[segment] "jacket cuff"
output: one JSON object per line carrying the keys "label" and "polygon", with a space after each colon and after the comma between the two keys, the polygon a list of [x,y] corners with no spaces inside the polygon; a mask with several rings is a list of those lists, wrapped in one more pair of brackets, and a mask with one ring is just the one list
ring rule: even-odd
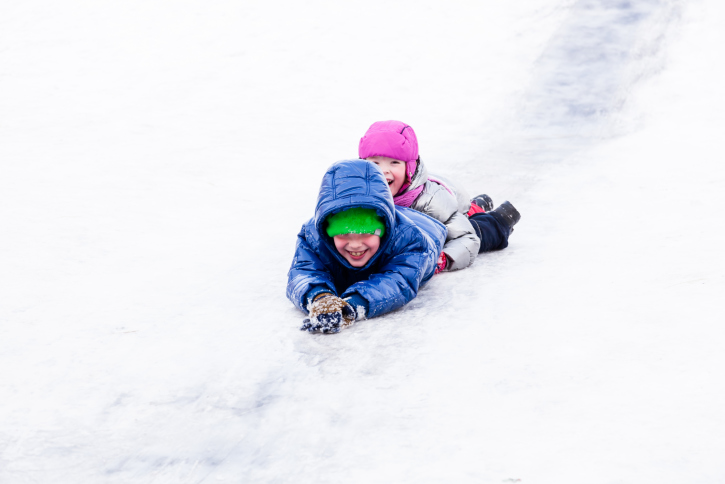
{"label": "jacket cuff", "polygon": [[323,293],[327,293],[335,295],[335,292],[331,290],[327,287],[323,285],[319,285],[317,286],[313,286],[305,295],[303,299],[305,306],[305,308],[309,308],[309,306],[317,296]]}
{"label": "jacket cuff", "polygon": [[356,320],[361,320],[366,319],[366,315],[369,309],[369,305],[368,301],[358,294],[353,292],[352,294],[343,298],[347,302],[355,309],[356,313]]}

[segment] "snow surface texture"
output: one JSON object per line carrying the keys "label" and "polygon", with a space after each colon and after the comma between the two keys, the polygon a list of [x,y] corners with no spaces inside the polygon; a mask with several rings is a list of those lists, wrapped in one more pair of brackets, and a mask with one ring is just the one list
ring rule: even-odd
{"label": "snow surface texture", "polygon": [[[286,2],[3,1],[0,12],[0,483],[340,483],[725,483],[725,358],[723,334],[725,170],[720,153],[724,111],[722,53],[725,6],[716,0],[606,0]],[[429,169],[465,181],[473,194],[488,192],[497,203],[509,198],[523,214],[507,250],[480,256],[471,269],[437,276],[402,310],[358,324],[336,335],[313,335],[297,330],[303,317],[283,296],[298,227],[313,213],[319,180],[328,164],[355,155],[358,139],[374,120],[400,119],[415,127]]]}

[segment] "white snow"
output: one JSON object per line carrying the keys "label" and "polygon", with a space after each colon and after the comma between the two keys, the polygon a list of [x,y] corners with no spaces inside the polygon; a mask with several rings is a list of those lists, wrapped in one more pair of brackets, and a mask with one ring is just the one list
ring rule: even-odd
{"label": "white snow", "polygon": [[[213,482],[639,484],[721,483],[725,481],[725,359],[722,303],[725,286],[725,169],[722,164],[724,6],[715,0],[606,0],[287,2],[182,1],[67,2],[7,0],[0,10],[0,483],[209,483]],[[463,180],[474,195],[486,191],[498,202],[510,199],[523,214],[506,250],[482,255],[470,269],[437,276],[402,310],[357,324],[337,335],[311,335],[297,330],[304,316],[285,299],[286,276],[300,225],[312,215],[320,179],[331,162],[356,156],[358,139],[372,122],[397,118],[414,126],[429,170]]]}

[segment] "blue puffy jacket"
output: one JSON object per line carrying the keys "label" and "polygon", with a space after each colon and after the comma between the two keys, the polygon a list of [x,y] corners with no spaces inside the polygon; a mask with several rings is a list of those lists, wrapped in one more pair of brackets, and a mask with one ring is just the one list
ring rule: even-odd
{"label": "blue puffy jacket", "polygon": [[[331,166],[323,177],[314,218],[304,224],[299,234],[294,258],[288,275],[287,296],[296,306],[305,312],[310,299],[322,292],[331,292],[350,301],[355,307],[364,306],[366,317],[373,317],[397,309],[416,297],[419,287],[433,276],[438,258],[446,238],[447,229],[442,223],[420,212],[395,205],[384,175],[374,164],[364,160],[358,159],[338,162]],[[379,249],[363,268],[352,267],[336,249],[333,240],[326,234],[324,222],[327,216],[354,207],[373,208],[384,220],[386,227]]]}

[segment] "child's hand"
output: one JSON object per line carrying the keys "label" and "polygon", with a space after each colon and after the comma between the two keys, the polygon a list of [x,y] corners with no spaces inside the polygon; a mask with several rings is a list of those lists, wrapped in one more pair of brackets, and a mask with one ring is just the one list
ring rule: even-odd
{"label": "child's hand", "polygon": [[438,260],[436,265],[435,274],[442,272],[446,269],[447,265],[447,258],[444,252],[441,252],[441,253]]}
{"label": "child's hand", "polygon": [[310,332],[319,331],[323,333],[336,333],[345,328],[352,325],[355,321],[357,316],[355,309],[343,299],[333,295],[326,294],[318,297],[309,307],[309,318],[304,320],[301,329]]}

